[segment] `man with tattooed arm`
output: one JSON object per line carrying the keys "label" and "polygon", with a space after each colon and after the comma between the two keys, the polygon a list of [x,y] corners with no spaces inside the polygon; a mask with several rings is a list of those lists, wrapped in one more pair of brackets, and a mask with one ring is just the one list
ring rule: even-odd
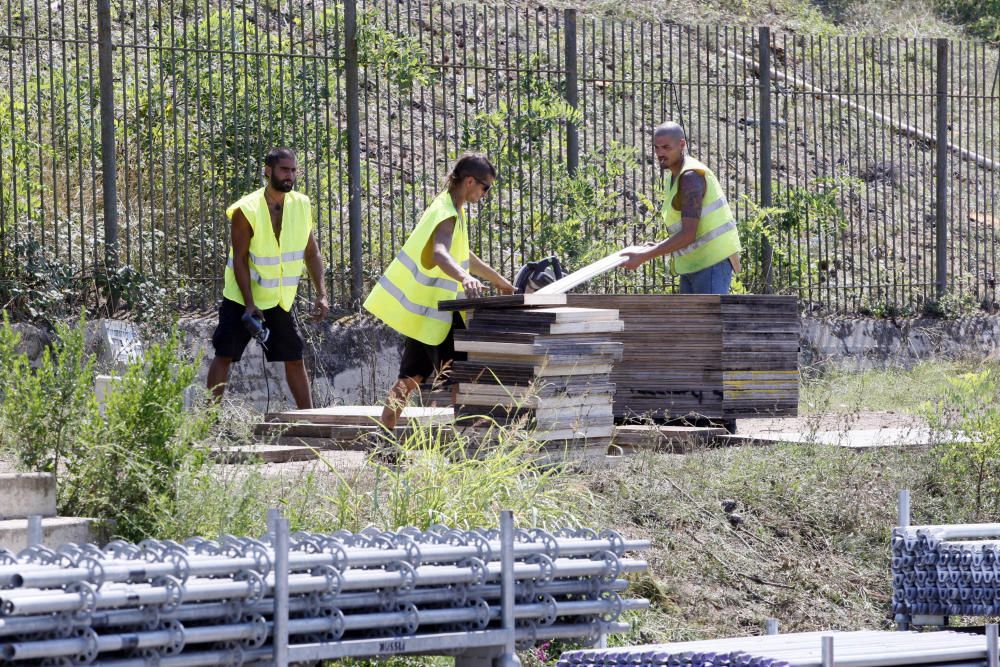
{"label": "man with tattooed arm", "polygon": [[740,242],[734,217],[716,176],[707,166],[685,153],[686,139],[684,129],[675,122],[666,122],[653,129],[653,149],[661,170],[670,172],[662,213],[669,236],[664,240],[622,253],[628,258],[624,266],[631,270],[650,260],[668,254],[672,259],[674,272],[680,276],[680,293],[685,294],[728,294],[733,274],[739,270]]}

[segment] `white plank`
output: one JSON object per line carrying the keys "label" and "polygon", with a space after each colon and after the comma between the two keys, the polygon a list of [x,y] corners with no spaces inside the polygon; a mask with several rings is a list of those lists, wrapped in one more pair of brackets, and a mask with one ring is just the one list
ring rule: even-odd
{"label": "white plank", "polygon": [[623,249],[573,272],[533,293],[533,295],[547,295],[564,294],[571,289],[600,275],[616,268],[626,261],[625,252],[641,249],[637,246]]}

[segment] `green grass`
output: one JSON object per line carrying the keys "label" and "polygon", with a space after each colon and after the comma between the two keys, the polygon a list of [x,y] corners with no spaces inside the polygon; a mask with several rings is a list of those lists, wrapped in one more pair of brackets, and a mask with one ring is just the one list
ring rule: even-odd
{"label": "green grass", "polygon": [[857,372],[836,368],[825,370],[811,377],[805,377],[801,387],[800,412],[804,414],[833,413],[849,413],[859,411],[889,411],[918,414],[922,405],[944,391],[948,379],[959,374],[988,367],[1000,369],[1000,365],[994,361],[971,360],[941,361],[934,360],[921,362],[909,369],[896,368],[869,370]]}

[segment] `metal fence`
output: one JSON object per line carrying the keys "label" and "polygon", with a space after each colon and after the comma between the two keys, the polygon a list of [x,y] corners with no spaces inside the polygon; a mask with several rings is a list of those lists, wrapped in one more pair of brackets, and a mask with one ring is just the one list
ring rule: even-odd
{"label": "metal fence", "polygon": [[[509,276],[523,261],[554,253],[573,266],[600,256],[612,247],[663,237],[657,193],[663,184],[649,148],[652,126],[670,117],[686,125],[691,153],[715,169],[737,213],[746,250],[740,284],[746,290],[797,293],[809,309],[833,312],[909,312],[949,292],[992,306],[996,299],[997,226],[1000,222],[1000,58],[988,44],[939,40],[800,36],[740,27],[688,27],[591,17],[574,11],[395,0],[345,1],[75,0],[53,3],[0,0],[0,281],[15,282],[18,271],[45,270],[79,284],[88,300],[99,300],[103,286],[164,289],[183,308],[209,306],[219,295],[228,239],[224,207],[259,185],[263,154],[275,143],[297,148],[303,173],[299,185],[312,199],[332,297],[342,303],[362,297],[397,250],[459,153],[483,150],[499,165],[500,179],[476,214],[472,240],[478,253]],[[633,272],[606,275],[592,290],[670,291],[675,281],[657,261]]]}

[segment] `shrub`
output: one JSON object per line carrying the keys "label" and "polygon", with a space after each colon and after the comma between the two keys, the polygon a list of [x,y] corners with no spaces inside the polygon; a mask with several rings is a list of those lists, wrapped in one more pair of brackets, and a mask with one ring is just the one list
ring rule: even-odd
{"label": "shrub", "polygon": [[962,508],[977,520],[996,515],[1000,507],[1000,403],[997,399],[999,386],[995,372],[988,368],[980,371],[965,373],[949,379],[941,397],[925,405],[924,412],[932,426],[942,436],[942,443],[937,446],[941,474],[940,483]]}
{"label": "shrub", "polygon": [[5,371],[0,381],[0,448],[14,453],[20,466],[31,471],[55,473],[66,455],[74,448],[87,420],[97,412],[93,392],[95,359],[85,352],[85,320],[82,316],[75,328],[62,323],[56,326],[57,342],[44,350],[37,370],[33,370],[26,355],[16,353],[21,337],[13,329],[5,313],[0,336],[0,362]]}
{"label": "shrub", "polygon": [[131,364],[110,390],[103,415],[99,410],[93,391],[95,358],[85,351],[85,318],[74,327],[57,325],[58,341],[44,352],[37,372],[32,369],[26,355],[15,352],[19,338],[5,318],[0,334],[0,359],[10,371],[0,381],[0,443],[14,454],[22,470],[53,472],[59,476],[58,507],[61,514],[88,516],[114,523],[116,532],[127,539],[140,540],[154,535],[164,513],[171,513],[177,505],[180,481],[206,466],[207,458],[198,443],[206,436],[215,410],[199,406],[185,410],[184,393],[195,378],[199,362],[182,360],[179,351],[180,336],[175,328],[164,342],[150,346],[144,359]]}

